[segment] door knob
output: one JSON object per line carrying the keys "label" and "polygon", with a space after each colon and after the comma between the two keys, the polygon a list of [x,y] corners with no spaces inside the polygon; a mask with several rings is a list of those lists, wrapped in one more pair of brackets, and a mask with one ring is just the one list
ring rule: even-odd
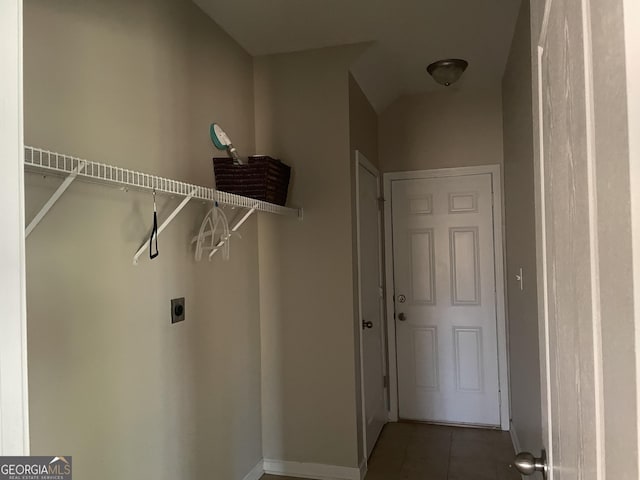
{"label": "door knob", "polygon": [[363,320],[362,325],[364,330],[366,328],[371,329],[373,326],[373,322],[371,321],[367,321]]}
{"label": "door knob", "polygon": [[537,472],[541,472],[544,479],[546,479],[548,469],[546,451],[542,449],[541,458],[535,458],[530,452],[521,452],[516,456],[514,464],[516,469],[523,475],[531,475]]}
{"label": "door knob", "polygon": [[401,321],[406,321],[407,317],[406,316],[402,311],[400,314],[399,312],[398,319]]}

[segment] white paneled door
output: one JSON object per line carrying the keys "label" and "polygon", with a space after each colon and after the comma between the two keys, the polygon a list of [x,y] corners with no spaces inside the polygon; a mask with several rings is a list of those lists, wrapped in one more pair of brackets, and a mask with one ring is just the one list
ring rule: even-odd
{"label": "white paneled door", "polygon": [[[584,68],[591,60],[589,29],[584,21],[590,16],[587,3],[564,0],[547,0],[539,36],[537,65],[538,135],[537,167],[538,261],[541,322],[541,368],[543,375],[543,418],[544,442],[548,450],[551,478],[560,479],[586,478],[592,479],[617,478],[638,478],[630,469],[610,477],[605,472],[602,390],[602,331],[599,295],[599,274],[598,217],[596,209],[595,160],[592,144],[595,134],[593,118],[593,91],[590,75]],[[629,460],[619,461],[621,450],[614,455],[614,464],[625,465]],[[613,443],[622,442],[626,451],[631,446],[621,438]],[[626,418],[630,413],[622,410],[617,414]],[[622,215],[621,211],[615,210],[606,215]],[[618,289],[626,288],[625,282],[619,282]]]}
{"label": "white paneled door", "polygon": [[492,173],[480,174],[392,180],[391,184],[394,293],[399,407],[399,417],[406,419],[461,424],[500,426],[500,409],[498,343]]}
{"label": "white paneled door", "polygon": [[379,207],[379,178],[377,170],[358,152],[357,158],[358,204],[358,243],[359,283],[362,377],[364,408],[364,432],[366,440],[367,457],[370,455],[388,417],[385,399],[386,395],[384,381],[385,374],[384,355],[384,338],[381,253],[381,227]]}

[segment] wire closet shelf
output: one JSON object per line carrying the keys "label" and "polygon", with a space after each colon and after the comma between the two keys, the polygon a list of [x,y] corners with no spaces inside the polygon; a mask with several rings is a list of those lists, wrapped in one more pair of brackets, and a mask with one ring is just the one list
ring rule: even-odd
{"label": "wire closet shelf", "polygon": [[145,191],[153,191],[207,201],[217,201],[220,205],[225,205],[258,210],[275,214],[302,218],[302,209],[286,207],[205,187],[111,165],[88,160],[25,145],[25,169],[37,172],[46,172],[63,175],[73,175],[93,181],[104,184]]}

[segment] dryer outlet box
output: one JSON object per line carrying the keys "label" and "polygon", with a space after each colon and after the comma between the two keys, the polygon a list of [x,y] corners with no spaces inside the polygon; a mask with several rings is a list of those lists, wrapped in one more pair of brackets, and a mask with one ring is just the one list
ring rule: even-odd
{"label": "dryer outlet box", "polygon": [[174,324],[185,320],[185,297],[173,299],[171,301],[171,323]]}

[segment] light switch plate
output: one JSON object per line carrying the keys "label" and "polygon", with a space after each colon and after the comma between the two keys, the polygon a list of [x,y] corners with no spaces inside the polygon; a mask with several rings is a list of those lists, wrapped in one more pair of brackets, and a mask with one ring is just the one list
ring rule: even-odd
{"label": "light switch plate", "polygon": [[515,278],[516,280],[519,284],[520,290],[522,291],[524,290],[524,286],[523,281],[524,281],[523,274],[523,270],[521,266],[519,269],[519,273],[515,275]]}
{"label": "light switch plate", "polygon": [[171,300],[171,323],[174,324],[185,320],[185,297],[177,298]]}

